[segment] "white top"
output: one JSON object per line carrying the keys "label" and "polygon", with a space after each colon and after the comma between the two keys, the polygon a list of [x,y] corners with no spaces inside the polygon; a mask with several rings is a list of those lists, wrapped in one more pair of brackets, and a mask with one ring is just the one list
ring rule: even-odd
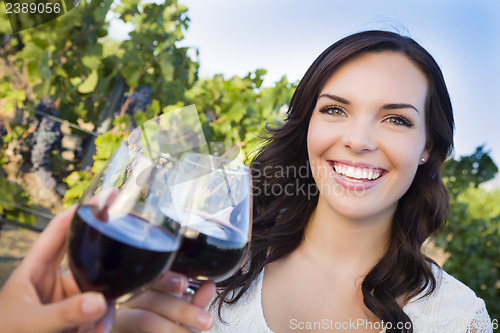
{"label": "white top", "polygon": [[[477,297],[473,291],[462,283],[439,268],[435,267],[433,271],[437,281],[436,289],[429,297],[418,300],[418,296],[403,307],[403,311],[409,316],[413,324],[414,333],[493,333],[492,325],[483,300]],[[219,322],[217,313],[218,303],[210,309],[216,320],[213,328],[208,333],[274,333],[267,325],[264,317],[261,299],[262,284],[264,272],[263,270],[242,297],[234,305],[224,304],[222,311],[222,318],[226,323]],[[307,323],[290,322],[290,331],[328,331],[331,324],[326,318],[324,321]],[[314,328],[298,325],[308,325],[318,325]]]}

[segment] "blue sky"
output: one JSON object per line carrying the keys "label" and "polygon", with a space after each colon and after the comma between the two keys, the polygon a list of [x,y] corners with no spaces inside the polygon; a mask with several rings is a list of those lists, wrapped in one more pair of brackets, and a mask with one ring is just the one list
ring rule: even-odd
{"label": "blue sky", "polygon": [[424,46],[436,59],[444,73],[454,106],[456,125],[455,143],[457,156],[472,153],[478,145],[485,144],[497,164],[500,164],[500,0],[391,0],[383,1],[361,0],[340,1],[330,0],[259,0],[245,1],[223,0],[178,0],[189,8],[190,26],[183,41],[178,45],[195,47],[199,49],[200,73],[202,77],[209,77],[216,73],[222,73],[227,77],[234,75],[244,75],[258,68],[267,69],[265,85],[270,85],[284,75],[290,80],[299,80],[319,53],[338,39],[355,32],[368,29],[387,29],[399,31],[412,37]]}

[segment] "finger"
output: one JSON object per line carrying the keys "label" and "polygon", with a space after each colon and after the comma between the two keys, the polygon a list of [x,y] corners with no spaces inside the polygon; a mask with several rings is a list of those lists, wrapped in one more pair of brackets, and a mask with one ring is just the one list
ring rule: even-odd
{"label": "finger", "polygon": [[187,277],[181,274],[169,271],[168,271],[157,279],[151,286],[150,288],[159,292],[182,294],[186,290],[188,286],[188,282]]}
{"label": "finger", "polygon": [[182,326],[175,322],[169,320],[155,313],[140,309],[133,309],[120,307],[117,311],[113,327],[113,332],[120,333],[147,333],[152,332],[187,333],[193,333],[189,329]]}
{"label": "finger", "polygon": [[196,292],[193,298],[192,303],[202,308],[206,308],[210,303],[214,296],[216,291],[216,288],[214,283],[210,281],[206,281],[208,282],[204,282]]}
{"label": "finger", "polygon": [[59,302],[42,306],[30,312],[30,322],[37,323],[37,332],[54,332],[76,327],[81,325],[95,322],[105,315],[107,309],[107,305],[105,299],[102,294],[96,293],[86,293],[71,297]]}
{"label": "finger", "polygon": [[55,262],[59,263],[65,251],[66,239],[69,228],[77,207],[76,205],[75,205],[58,214],[58,215],[53,218],[39,237],[32,247],[25,259],[28,262],[33,262],[39,265],[50,265]]}
{"label": "finger", "polygon": [[135,300],[130,302],[129,307],[137,309],[141,309],[146,311],[153,312],[167,320],[183,324],[190,327],[201,330],[208,330],[213,324],[213,318],[211,314],[198,306],[194,305],[183,299],[170,294],[161,293],[153,290],[150,290],[138,296]]}
{"label": "finger", "polygon": [[74,277],[69,269],[67,270],[61,271],[60,275],[63,289],[64,291],[64,295],[67,297],[73,296],[81,293],[80,289]]}

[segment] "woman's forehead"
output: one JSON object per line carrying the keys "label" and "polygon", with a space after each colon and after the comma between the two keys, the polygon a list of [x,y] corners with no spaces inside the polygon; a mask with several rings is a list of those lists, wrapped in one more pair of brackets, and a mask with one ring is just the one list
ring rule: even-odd
{"label": "woman's forehead", "polygon": [[318,97],[324,94],[329,94],[341,97],[349,101],[372,101],[409,102],[425,105],[428,87],[427,78],[423,71],[409,58],[403,54],[395,52],[373,52],[358,56],[340,65],[330,76],[326,81],[319,93]]}

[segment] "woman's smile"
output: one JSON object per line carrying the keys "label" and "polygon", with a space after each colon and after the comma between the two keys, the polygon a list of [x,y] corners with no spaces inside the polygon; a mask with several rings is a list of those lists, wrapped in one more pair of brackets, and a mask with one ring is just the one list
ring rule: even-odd
{"label": "woman's smile", "polygon": [[377,184],[387,172],[385,169],[372,165],[364,163],[357,163],[343,160],[341,161],[337,161],[329,160],[328,163],[330,164],[332,171],[332,175],[337,183],[348,190],[355,190],[357,191],[370,189]]}
{"label": "woman's smile", "polygon": [[335,173],[344,178],[351,181],[360,182],[369,181],[373,181],[381,177],[385,171],[384,169],[375,166],[345,161],[328,161],[332,167]]}

